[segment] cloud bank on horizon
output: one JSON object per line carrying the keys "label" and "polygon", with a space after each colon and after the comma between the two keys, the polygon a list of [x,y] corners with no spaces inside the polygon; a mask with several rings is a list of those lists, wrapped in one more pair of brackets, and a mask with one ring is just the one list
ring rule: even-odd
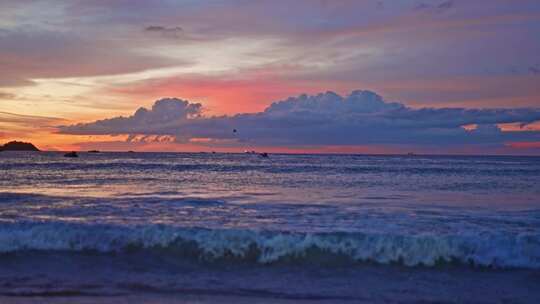
{"label": "cloud bank on horizon", "polygon": [[78,135],[129,135],[128,141],[141,135],[143,140],[160,140],[164,138],[170,138],[179,143],[197,142],[202,144],[235,146],[250,145],[276,146],[359,145],[371,144],[436,145],[500,145],[512,141],[529,142],[540,141],[540,131],[503,131],[497,125],[502,124],[516,123],[522,126],[540,121],[540,108],[508,108],[486,109],[444,108],[411,108],[399,103],[386,101],[376,93],[369,91],[356,90],[344,97],[332,92],[328,92],[310,96],[306,94],[273,103],[262,112],[220,116],[203,116],[201,104],[175,98],[165,98],[156,101],[150,110],[142,107],[129,117],[116,117],[88,123],[82,123],[59,127],[59,133]]}

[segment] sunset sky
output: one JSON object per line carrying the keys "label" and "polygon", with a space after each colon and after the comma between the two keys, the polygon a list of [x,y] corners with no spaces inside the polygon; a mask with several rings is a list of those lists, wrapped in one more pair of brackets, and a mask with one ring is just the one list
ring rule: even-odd
{"label": "sunset sky", "polygon": [[290,152],[367,153],[435,153],[540,154],[540,0],[259,0],[164,0],[160,1],[126,0],[111,1],[101,0],[1,0],[0,5],[0,143],[15,139],[29,141],[46,150],[230,151],[257,150]]}

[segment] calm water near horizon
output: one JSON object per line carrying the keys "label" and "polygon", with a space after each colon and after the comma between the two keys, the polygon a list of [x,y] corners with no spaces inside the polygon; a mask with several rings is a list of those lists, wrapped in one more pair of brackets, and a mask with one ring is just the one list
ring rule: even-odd
{"label": "calm water near horizon", "polygon": [[79,158],[65,158],[58,152],[23,153],[0,152],[0,303],[45,303],[61,301],[83,303],[170,303],[180,299],[186,303],[228,302],[243,303],[358,303],[540,303],[540,197],[540,157],[495,156],[302,155],[272,154],[268,159],[249,154],[199,153],[81,153]]}

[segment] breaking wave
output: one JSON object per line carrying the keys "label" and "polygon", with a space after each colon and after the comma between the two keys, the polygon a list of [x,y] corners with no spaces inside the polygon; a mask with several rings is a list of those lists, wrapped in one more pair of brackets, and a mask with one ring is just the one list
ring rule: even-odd
{"label": "breaking wave", "polygon": [[455,263],[479,267],[540,269],[540,235],[535,233],[505,234],[485,234],[441,235],[426,234],[410,235],[338,232],[330,233],[309,233],[224,229],[186,228],[161,225],[127,226],[78,224],[51,222],[27,223],[4,223],[0,225],[0,253],[6,254],[24,251],[68,251],[72,252],[93,251],[104,253],[118,253],[138,251],[156,251],[162,254],[169,254],[184,258],[195,258],[202,261],[214,261],[224,259],[235,259],[241,261],[268,264],[285,262],[328,263],[339,261],[347,263],[368,262],[383,264],[398,263],[407,266],[434,266],[446,263]]}

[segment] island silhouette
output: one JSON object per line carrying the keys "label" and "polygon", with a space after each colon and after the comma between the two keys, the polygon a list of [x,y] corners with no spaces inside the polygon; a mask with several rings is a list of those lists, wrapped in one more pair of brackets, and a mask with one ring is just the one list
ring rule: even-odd
{"label": "island silhouette", "polygon": [[0,146],[0,151],[40,151],[36,146],[31,143],[24,142],[18,141],[12,141]]}

